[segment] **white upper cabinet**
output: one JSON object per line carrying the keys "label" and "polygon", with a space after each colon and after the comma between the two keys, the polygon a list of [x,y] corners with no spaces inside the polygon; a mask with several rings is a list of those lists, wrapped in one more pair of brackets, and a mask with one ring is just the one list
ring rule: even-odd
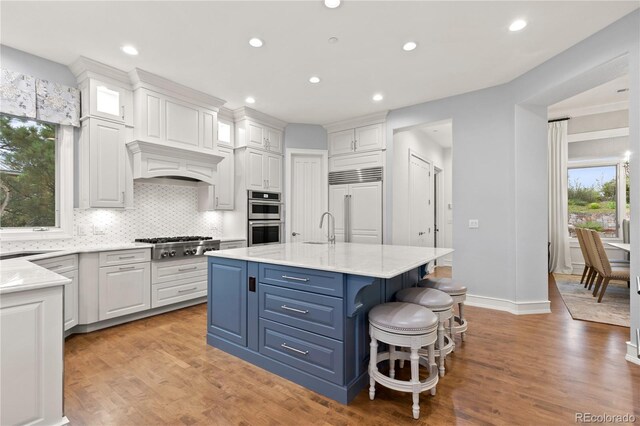
{"label": "white upper cabinet", "polygon": [[83,102],[83,109],[82,113],[83,117],[88,116],[110,120],[132,126],[133,124],[133,99],[132,92],[126,88],[119,85],[108,83],[93,78],[88,80],[88,87],[84,86],[82,89]]}
{"label": "white upper cabinet", "polygon": [[280,154],[283,152],[283,130],[286,125],[286,123],[252,109],[244,107],[234,111],[236,140],[237,147],[245,147]]}
{"label": "white upper cabinet", "polygon": [[354,151],[354,140],[355,138],[353,129],[346,130],[328,134],[328,140],[329,154],[330,156],[342,154],[350,153]]}
{"label": "white upper cabinet", "polygon": [[240,173],[244,172],[245,176],[247,190],[267,190],[277,192],[282,192],[282,156],[278,154],[269,153],[257,150],[248,149],[240,153],[244,158],[244,162],[240,162],[244,168]]}
{"label": "white upper cabinet", "polygon": [[218,116],[217,141],[218,145],[224,147],[234,147],[234,141],[235,137],[234,130],[235,127],[231,113],[229,112],[229,117],[227,117],[227,110],[223,110],[219,111]]}
{"label": "white upper cabinet", "polygon": [[265,189],[276,192],[282,192],[282,157],[279,155],[270,154],[266,154],[264,158],[264,174],[266,181],[266,187]]}
{"label": "white upper cabinet", "polygon": [[328,133],[328,146],[329,156],[384,150],[386,148],[385,139],[385,123],[387,112],[383,112],[327,125],[325,127]]}
{"label": "white upper cabinet", "polygon": [[225,158],[217,166],[217,181],[216,185],[211,185],[201,184],[198,188],[198,203],[200,211],[225,210],[234,210],[234,197],[235,175],[234,154],[233,149],[220,146],[217,153]]}

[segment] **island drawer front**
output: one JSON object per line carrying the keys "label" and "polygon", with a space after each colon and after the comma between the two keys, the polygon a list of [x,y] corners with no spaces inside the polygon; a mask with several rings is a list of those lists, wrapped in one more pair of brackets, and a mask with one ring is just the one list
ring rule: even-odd
{"label": "island drawer front", "polygon": [[343,275],[339,273],[328,272],[311,269],[291,267],[261,263],[259,266],[259,282],[284,287],[343,298]]}
{"label": "island drawer front", "polygon": [[206,275],[202,277],[181,279],[172,282],[153,285],[151,293],[151,307],[154,308],[184,301],[206,296],[207,294],[207,279]]}
{"label": "island drawer front", "polygon": [[100,267],[110,266],[142,262],[150,262],[150,248],[142,248],[140,249],[132,249],[101,252],[99,255],[99,261]]}
{"label": "island drawer front", "polygon": [[33,261],[32,263],[47,269],[53,272],[62,273],[78,269],[78,256],[74,254],[75,255],[69,255],[52,258]]}
{"label": "island drawer front", "polygon": [[275,321],[339,340],[343,340],[343,299],[280,287],[273,286],[261,283],[259,287],[259,313],[260,317]]}
{"label": "island drawer front", "polygon": [[259,349],[262,354],[297,369],[337,384],[342,384],[344,367],[343,362],[343,343],[338,341],[264,319],[259,319]]}

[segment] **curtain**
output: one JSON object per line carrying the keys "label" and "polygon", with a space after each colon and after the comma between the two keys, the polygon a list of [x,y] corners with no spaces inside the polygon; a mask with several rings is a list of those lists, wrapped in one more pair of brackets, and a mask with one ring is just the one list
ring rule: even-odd
{"label": "curtain", "polygon": [[79,127],[80,109],[80,95],[78,89],[4,69],[2,69],[0,83],[0,112],[22,117],[32,118],[56,124]]}
{"label": "curtain", "polygon": [[548,139],[549,201],[548,236],[550,244],[549,249],[550,253],[549,266],[549,271],[566,274],[572,273],[572,266],[570,254],[568,223],[568,210],[567,169],[568,153],[567,130],[567,120],[548,123]]}

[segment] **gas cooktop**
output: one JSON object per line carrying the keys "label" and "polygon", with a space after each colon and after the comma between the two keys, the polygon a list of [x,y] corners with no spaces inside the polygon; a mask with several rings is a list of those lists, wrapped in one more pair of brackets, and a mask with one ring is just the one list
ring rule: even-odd
{"label": "gas cooktop", "polygon": [[204,255],[206,252],[220,249],[220,240],[215,240],[211,237],[197,236],[179,236],[175,237],[164,237],[135,239],[135,242],[154,244],[151,250],[151,256],[152,260],[165,260]]}
{"label": "gas cooktop", "polygon": [[136,242],[155,244],[169,243],[178,242],[187,242],[198,241],[213,240],[213,237],[195,236],[178,236],[174,237],[161,237],[151,238],[135,239],[135,243]]}

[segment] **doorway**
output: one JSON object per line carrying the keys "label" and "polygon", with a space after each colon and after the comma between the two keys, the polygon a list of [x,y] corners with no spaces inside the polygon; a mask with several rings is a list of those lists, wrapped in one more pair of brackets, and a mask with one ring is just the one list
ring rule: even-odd
{"label": "doorway", "polygon": [[285,192],[286,207],[289,215],[285,219],[285,231],[286,235],[285,242],[320,241],[324,239],[322,230],[318,226],[322,213],[328,210],[327,169],[327,152],[323,150],[287,149],[285,164],[287,178]]}

